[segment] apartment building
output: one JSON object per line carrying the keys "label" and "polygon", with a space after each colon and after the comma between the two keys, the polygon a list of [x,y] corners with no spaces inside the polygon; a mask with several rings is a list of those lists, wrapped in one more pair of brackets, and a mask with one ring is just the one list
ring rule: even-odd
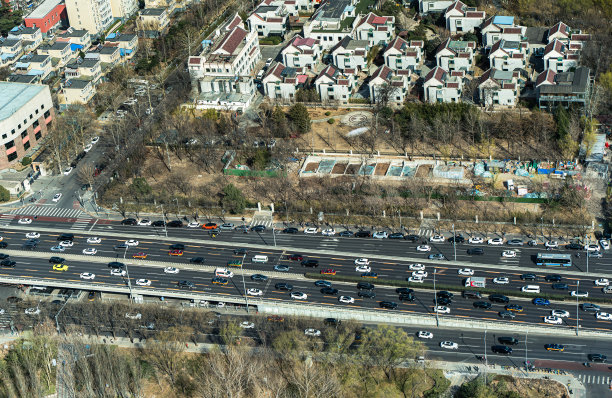
{"label": "apartment building", "polygon": [[110,0],[111,11],[114,18],[125,19],[129,18],[133,15],[138,11],[138,0]]}
{"label": "apartment building", "polygon": [[419,40],[412,40],[409,42],[399,37],[394,38],[389,44],[383,54],[385,65],[394,70],[408,70],[414,72],[419,71],[422,67],[425,55],[423,50],[424,46],[424,42]]}
{"label": "apartment building", "polygon": [[110,33],[107,37],[104,43],[113,46],[118,47],[120,51],[120,55],[122,58],[131,59],[137,51],[138,47],[138,36],[134,34],[116,33]]}
{"label": "apartment building", "polygon": [[92,35],[98,35],[111,25],[113,18],[110,0],[65,0],[65,4],[69,22],[72,28],[78,30],[85,29]]}
{"label": "apartment building", "polygon": [[94,84],[94,85],[98,83],[102,75],[102,64],[99,59],[80,59],[76,62],[67,65],[64,71],[66,79],[74,79],[91,80]]}
{"label": "apartment building", "polygon": [[546,70],[539,75],[536,81],[536,88],[538,99],[538,105],[540,109],[553,110],[558,106],[568,107],[572,105],[577,105],[585,107],[589,100],[592,84],[592,79],[589,68],[581,66],[576,68],[574,72],[565,72],[557,73],[552,70]]}
{"label": "apartment building", "polygon": [[53,59],[56,67],[62,67],[66,65],[70,60],[73,56],[73,52],[71,50],[71,46],[69,42],[64,42],[58,41],[50,45],[43,45],[38,48],[38,53],[42,55],[49,55]]}
{"label": "apartment building", "polygon": [[480,78],[478,88],[480,102],[484,107],[501,105],[514,107],[518,101],[519,91],[519,84],[518,86],[519,75],[519,71],[506,71],[498,70],[494,68],[489,68]]}
{"label": "apartment building", "polygon": [[453,33],[459,33],[472,32],[484,22],[486,16],[484,11],[479,11],[474,7],[469,7],[460,1],[456,1],[445,10],[446,29]]}
{"label": "apartment building", "polygon": [[24,52],[23,47],[23,41],[20,39],[7,39],[0,43],[0,66],[8,66],[13,64],[22,56]]}
{"label": "apartment building", "polygon": [[96,92],[95,85],[92,80],[78,79],[67,79],[61,85],[61,92],[64,97],[64,101],[65,105],[80,104],[86,104],[92,99]]}
{"label": "apartment building", "polygon": [[560,40],[555,38],[545,47],[543,55],[544,69],[550,69],[556,72],[565,72],[579,65],[580,53],[578,49],[571,49],[569,44],[565,44]]}
{"label": "apartment building", "polygon": [[57,38],[57,42],[67,42],[71,44],[71,51],[86,51],[91,45],[91,35],[88,30],[82,29],[75,29],[71,27],[66,30],[66,31],[58,33]]}
{"label": "apartment building", "polygon": [[32,27],[39,28],[42,34],[52,33],[62,25],[62,24],[67,25],[68,18],[66,10],[66,5],[64,4],[64,0],[45,0],[37,6],[32,12],[24,18],[25,27]]}
{"label": "apartment building", "polygon": [[167,8],[147,8],[140,11],[139,20],[139,25],[138,29],[147,37],[159,37],[159,35],[166,31],[170,22]]}
{"label": "apartment building", "polygon": [[424,92],[424,101],[430,103],[460,102],[462,93],[464,73],[463,71],[454,71],[450,73],[438,66],[437,66],[426,75],[423,86]]}
{"label": "apartment building", "polygon": [[25,27],[21,25],[12,29],[8,32],[7,39],[22,40],[23,51],[28,52],[35,50],[42,42],[43,36],[40,28],[36,27]]}
{"label": "apartment building", "polygon": [[319,60],[323,50],[319,40],[311,38],[304,38],[298,34],[291,39],[280,52],[283,60],[283,64],[287,67],[296,68],[306,67],[309,71],[313,69]]}
{"label": "apartment building", "polygon": [[333,60],[333,64],[343,72],[346,73],[354,73],[358,71],[367,70],[367,56],[370,49],[369,41],[365,40],[356,40],[347,35],[335,46],[330,51]]}
{"label": "apartment building", "polygon": [[361,17],[354,30],[354,37],[359,40],[367,40],[371,46],[378,45],[383,45],[392,40],[395,35],[395,18],[392,16],[378,16],[374,13],[370,13]]}
{"label": "apartment building", "polygon": [[470,41],[455,41],[448,38],[438,48],[435,56],[436,58],[436,65],[449,72],[460,70],[469,73],[472,67],[474,54],[476,47],[476,42]]}
{"label": "apartment building", "polygon": [[15,64],[15,69],[14,73],[20,75],[37,76],[39,81],[46,79],[53,70],[52,61],[50,55],[42,55],[28,54],[21,57]]}

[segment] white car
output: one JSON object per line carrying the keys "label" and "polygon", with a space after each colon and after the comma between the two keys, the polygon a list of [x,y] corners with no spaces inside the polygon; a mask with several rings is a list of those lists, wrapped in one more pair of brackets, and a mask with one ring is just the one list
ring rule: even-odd
{"label": "white car", "polygon": [[187,226],[189,228],[196,228],[200,227],[201,224],[200,223],[196,221],[194,221],[190,222]]}
{"label": "white car", "polygon": [[97,237],[90,237],[87,239],[87,243],[93,244],[97,244],[101,243],[101,238]]}
{"label": "white car", "polygon": [[470,276],[474,275],[474,270],[469,268],[461,268],[463,269],[459,269],[458,272],[459,275],[465,275]]}
{"label": "white car", "polygon": [[419,338],[428,339],[432,339],[433,337],[433,333],[426,331],[420,331],[417,333],[417,337]]}
{"label": "white car", "polygon": [[164,273],[171,274],[177,274],[179,273],[179,269],[174,267],[168,267],[164,268]]}
{"label": "white car", "polygon": [[555,316],[548,316],[544,317],[544,323],[555,324],[562,324],[563,322],[564,321],[560,318]]}
{"label": "white car", "polygon": [[331,228],[330,229],[326,229],[322,231],[322,235],[325,236],[334,236],[336,233],[335,229]]}
{"label": "white car", "polygon": [[407,280],[408,282],[417,283],[424,283],[424,278],[419,276],[410,276],[412,277],[408,277]]}
{"label": "white car", "polygon": [[564,310],[551,310],[551,316],[554,317],[564,318],[569,317],[570,313],[568,311]]}
{"label": "white car", "polygon": [[65,169],[63,173],[66,177],[68,175],[72,172],[73,168],[71,167],[69,167]]}
{"label": "white car", "polygon": [[355,267],[355,271],[358,272],[364,273],[365,272],[371,272],[371,267],[364,265],[359,266]]}
{"label": "white car", "polygon": [[138,225],[141,226],[150,226],[152,223],[152,221],[148,219],[145,219],[138,221]]}
{"label": "white car", "polygon": [[40,314],[41,311],[40,310],[38,307],[33,307],[35,308],[28,308],[24,310],[25,314],[30,315],[36,315]]}
{"label": "white car", "polygon": [[19,219],[18,223],[21,224],[30,224],[32,223],[32,219],[30,218],[23,218]]}
{"label": "white car", "polygon": [[581,297],[588,298],[589,294],[588,295],[588,291],[571,291],[570,294],[570,296],[575,297]]}
{"label": "white car", "polygon": [[384,239],[388,238],[388,233],[385,231],[378,231],[373,234],[373,238],[380,239]]}
{"label": "white car", "polygon": [[316,329],[310,328],[306,329],[305,328],[304,334],[308,336],[318,337],[321,336],[321,331]]}
{"label": "white car", "polygon": [[254,288],[249,288],[247,291],[247,295],[254,296],[262,296],[263,294],[262,290]]}
{"label": "white car", "polygon": [[515,258],[517,255],[516,251],[511,250],[507,250],[502,252],[502,257],[507,258]]}
{"label": "white car", "polygon": [[355,302],[355,300],[353,297],[347,296],[340,296],[338,299],[338,301],[342,303],[351,304]]}
{"label": "white car", "polygon": [[318,228],[314,227],[310,227],[305,229],[304,230],[304,234],[317,234],[318,230]]}
{"label": "white car", "polygon": [[151,281],[147,279],[137,279],[135,283],[139,286],[149,286],[151,285]]}
{"label": "white car", "polygon": [[302,292],[292,292],[290,295],[292,299],[302,300],[306,300],[308,298],[307,294],[306,294]]}
{"label": "white car", "polygon": [[417,263],[413,263],[415,264],[410,264],[408,268],[409,268],[409,270],[417,271],[421,271],[425,270],[425,266],[423,264]]}
{"label": "white car", "polygon": [[57,246],[53,246],[49,249],[53,252],[63,252],[67,249],[64,246],[60,245],[55,245]]}
{"label": "white car", "polygon": [[446,349],[450,349],[457,350],[458,348],[458,344],[454,342],[448,341],[444,341],[440,343],[440,347]]}
{"label": "white car", "polygon": [[66,240],[59,243],[59,245],[63,247],[72,247],[74,244],[74,242],[70,240]]}
{"label": "white car", "polygon": [[124,242],[128,246],[134,247],[139,245],[139,241],[131,239]]}
{"label": "white car", "polygon": [[240,323],[240,327],[246,329],[251,329],[255,327],[255,324],[252,322],[244,321]]}
{"label": "white car", "polygon": [[557,241],[549,241],[545,242],[545,247],[550,248],[558,248],[558,246],[559,246]]}
{"label": "white car", "polygon": [[597,312],[596,315],[596,319],[601,320],[608,320],[608,321],[612,320],[612,314],[604,312]]}
{"label": "white car", "polygon": [[369,265],[370,263],[369,259],[365,258],[359,258],[354,261],[354,264],[359,266],[364,265]]}
{"label": "white car", "polygon": [[489,245],[502,245],[503,243],[503,239],[501,238],[492,238],[487,241],[488,246]]}
{"label": "white car", "polygon": [[468,243],[473,244],[480,244],[484,243],[484,239],[481,237],[472,237],[468,239]]}
{"label": "white car", "polygon": [[121,269],[117,268],[113,268],[115,269],[111,269],[110,274],[113,276],[126,276],[126,270]]}
{"label": "white car", "polygon": [[608,286],[610,284],[609,280],[605,278],[600,278],[602,279],[595,280],[594,283],[597,286]]}
{"label": "white car", "polygon": [[493,283],[496,284],[509,284],[509,278],[507,277],[497,277],[493,279]]}
{"label": "white car", "polygon": [[588,252],[593,252],[600,251],[600,248],[598,244],[591,244],[589,245],[585,245],[584,250]]}
{"label": "white car", "polygon": [[95,274],[91,273],[86,272],[82,273],[80,275],[81,280],[82,279],[91,280],[95,279]]}
{"label": "white car", "polygon": [[610,248],[610,244],[608,240],[603,239],[599,241],[599,244],[603,250],[609,250]]}
{"label": "white car", "polygon": [[52,199],[53,202],[57,202],[61,199],[62,195],[62,193],[58,193],[54,195]]}
{"label": "white car", "polygon": [[450,308],[446,306],[435,306],[437,307],[433,307],[433,311],[439,313],[451,314],[450,313]]}
{"label": "white car", "polygon": [[430,242],[434,242],[439,243],[444,242],[445,239],[444,236],[440,235],[432,235],[429,240]]}
{"label": "white car", "polygon": [[33,239],[40,238],[40,233],[34,232],[30,232],[30,233],[25,234],[26,238]]}
{"label": "white car", "polygon": [[95,144],[94,145],[98,142],[99,142],[99,139],[101,139],[97,136],[93,137],[91,140],[91,144]]}
{"label": "white car", "polygon": [[83,150],[83,151],[87,153],[88,152],[93,148],[93,146],[90,142],[90,144],[86,145]]}
{"label": "white car", "polygon": [[421,270],[417,271],[413,271],[412,274],[413,277],[417,277],[426,278],[428,276],[428,272]]}
{"label": "white car", "polygon": [[419,252],[427,252],[431,251],[431,246],[427,245],[420,245],[416,247],[416,250]]}
{"label": "white car", "polygon": [[97,253],[97,249],[93,248],[86,248],[81,252],[85,255],[95,255]]}

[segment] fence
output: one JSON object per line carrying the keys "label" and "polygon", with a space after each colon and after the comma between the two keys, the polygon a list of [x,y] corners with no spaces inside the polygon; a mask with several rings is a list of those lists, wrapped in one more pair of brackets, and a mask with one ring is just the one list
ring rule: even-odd
{"label": "fence", "polygon": [[227,168],[223,170],[224,175],[230,175],[246,177],[270,177],[274,178],[276,177],[280,177],[286,174],[285,172],[281,171],[254,170],[231,169]]}

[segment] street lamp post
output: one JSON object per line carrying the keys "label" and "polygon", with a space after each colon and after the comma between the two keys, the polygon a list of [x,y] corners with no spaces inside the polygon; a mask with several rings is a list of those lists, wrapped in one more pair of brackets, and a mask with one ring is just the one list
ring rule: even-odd
{"label": "street lamp post", "polygon": [[586,265],[586,272],[588,275],[589,271],[589,250],[588,252],[590,241],[588,235],[585,236],[586,243],[585,247]]}
{"label": "street lamp post", "polygon": [[579,279],[577,282],[576,293],[576,335],[580,334],[579,333],[579,293],[578,295],[579,287],[579,281],[580,283]]}
{"label": "street lamp post", "polygon": [[487,378],[488,362],[486,344],[486,339],[487,329],[485,328],[484,336],[483,341],[483,346],[485,362],[485,385],[487,382]]}
{"label": "street lamp post", "polygon": [[541,217],[541,230],[543,243],[545,240],[545,239],[543,227],[543,217]]}
{"label": "street lamp post", "polygon": [[246,256],[247,253],[244,253],[242,261],[242,275],[243,289],[246,305],[246,310],[248,314],[249,312],[248,295],[246,290],[246,286],[244,276],[244,264]]}
{"label": "street lamp post", "polygon": [[64,303],[54,318],[55,318],[57,333],[60,334],[60,329],[58,321],[58,317],[68,302],[72,297],[73,293],[71,293],[67,300]]}
{"label": "street lamp post", "polygon": [[439,327],[439,321],[437,301],[437,295],[435,282],[436,280],[437,268],[434,268],[434,274],[433,272],[434,278],[433,277],[434,296],[435,309],[436,319],[436,326]]}
{"label": "street lamp post", "polygon": [[167,222],[164,210],[163,209],[163,204],[160,204],[161,210],[162,210],[162,214],[164,225],[164,231],[166,238],[168,237],[167,230]]}
{"label": "street lamp post", "polygon": [[275,248],[277,246],[276,239],[275,229],[275,225],[273,223],[272,229],[274,244]]}
{"label": "street lamp post", "polygon": [[528,350],[527,346],[528,330],[526,331],[525,340],[525,367],[527,373],[529,371],[528,360]]}
{"label": "street lamp post", "polygon": [[452,224],[453,234],[453,241],[454,257],[454,261],[457,261],[456,244],[456,237],[454,223]]}
{"label": "street lamp post", "polygon": [[130,294],[130,303],[133,303],[133,296],[131,283],[131,279],[130,279],[128,266],[126,260],[126,256],[129,246],[126,246],[125,250],[124,251],[124,257],[123,255],[124,262],[126,269],[126,275],[128,283],[128,286]]}
{"label": "street lamp post", "polygon": [[402,223],[401,220],[401,213],[399,209],[398,211],[399,223],[400,233],[403,229]]}

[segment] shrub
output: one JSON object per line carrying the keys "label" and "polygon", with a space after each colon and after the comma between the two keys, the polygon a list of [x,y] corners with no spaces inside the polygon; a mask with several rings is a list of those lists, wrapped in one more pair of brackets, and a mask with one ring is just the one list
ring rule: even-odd
{"label": "shrub", "polygon": [[331,118],[327,120],[327,124],[328,123],[331,125],[335,123],[335,119],[333,118]]}
{"label": "shrub", "polygon": [[32,163],[32,159],[29,157],[27,156],[22,159],[21,164],[24,166],[30,165]]}
{"label": "shrub", "polygon": [[10,193],[7,189],[2,186],[0,186],[0,202],[7,202],[10,198]]}
{"label": "shrub", "polygon": [[325,116],[330,116],[331,114],[331,112],[330,111],[326,111],[325,114]]}

